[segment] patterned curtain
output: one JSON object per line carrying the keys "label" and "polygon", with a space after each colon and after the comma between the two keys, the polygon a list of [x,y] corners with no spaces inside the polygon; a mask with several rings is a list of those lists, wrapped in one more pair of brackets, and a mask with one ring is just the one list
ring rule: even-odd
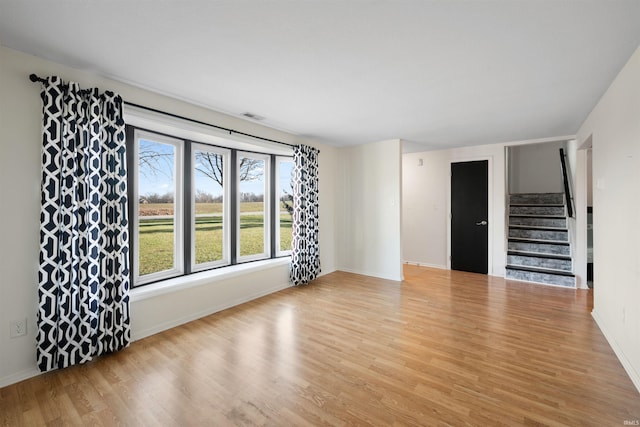
{"label": "patterned curtain", "polygon": [[99,355],[119,350],[127,346],[130,340],[129,317],[129,267],[125,136],[121,97],[111,92],[98,94],[98,89],[80,90],[78,83],[65,84],[58,76],[46,78],[41,95],[43,102],[43,128],[42,175],[37,362],[41,372],[86,362]]}
{"label": "patterned curtain", "polygon": [[318,159],[319,151],[311,147],[299,145],[294,147],[294,166],[292,174],[293,204],[292,247],[290,274],[291,283],[296,286],[306,284],[318,276],[321,270],[320,266],[319,245],[318,237],[319,231],[318,200]]}

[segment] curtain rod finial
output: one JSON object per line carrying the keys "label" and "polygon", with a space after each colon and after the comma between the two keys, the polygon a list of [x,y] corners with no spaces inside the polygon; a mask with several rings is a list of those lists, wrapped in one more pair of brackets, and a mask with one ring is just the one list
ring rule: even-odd
{"label": "curtain rod finial", "polygon": [[29,79],[33,82],[37,82],[39,79],[37,75],[33,73],[29,75]]}

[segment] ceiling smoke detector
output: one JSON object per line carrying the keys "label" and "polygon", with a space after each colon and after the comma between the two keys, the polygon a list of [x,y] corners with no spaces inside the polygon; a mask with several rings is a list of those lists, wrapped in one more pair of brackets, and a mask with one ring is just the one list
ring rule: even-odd
{"label": "ceiling smoke detector", "polygon": [[255,114],[248,112],[246,112],[241,115],[252,120],[259,121],[265,120],[265,117]]}

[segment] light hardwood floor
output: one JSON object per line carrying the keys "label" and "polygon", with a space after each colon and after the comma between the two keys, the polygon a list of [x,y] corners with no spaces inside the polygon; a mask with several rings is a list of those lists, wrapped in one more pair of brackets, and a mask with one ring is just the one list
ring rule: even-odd
{"label": "light hardwood floor", "polygon": [[291,288],[133,343],[128,349],[87,364],[47,374],[0,389],[0,422],[8,426],[65,425],[197,426],[204,425],[443,425],[620,426],[640,420],[640,396],[591,317],[592,293],[514,282],[482,275],[405,266],[405,281],[400,283],[340,272],[330,274],[305,287]]}

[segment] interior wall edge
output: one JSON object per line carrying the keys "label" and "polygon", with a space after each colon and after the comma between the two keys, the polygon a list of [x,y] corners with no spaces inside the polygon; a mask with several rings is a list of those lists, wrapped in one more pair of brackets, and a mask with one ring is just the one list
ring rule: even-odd
{"label": "interior wall edge", "polygon": [[605,322],[599,315],[595,307],[591,314],[597,325],[620,362],[634,385],[640,394],[640,373],[636,371],[630,359],[626,355],[612,334],[609,332]]}

